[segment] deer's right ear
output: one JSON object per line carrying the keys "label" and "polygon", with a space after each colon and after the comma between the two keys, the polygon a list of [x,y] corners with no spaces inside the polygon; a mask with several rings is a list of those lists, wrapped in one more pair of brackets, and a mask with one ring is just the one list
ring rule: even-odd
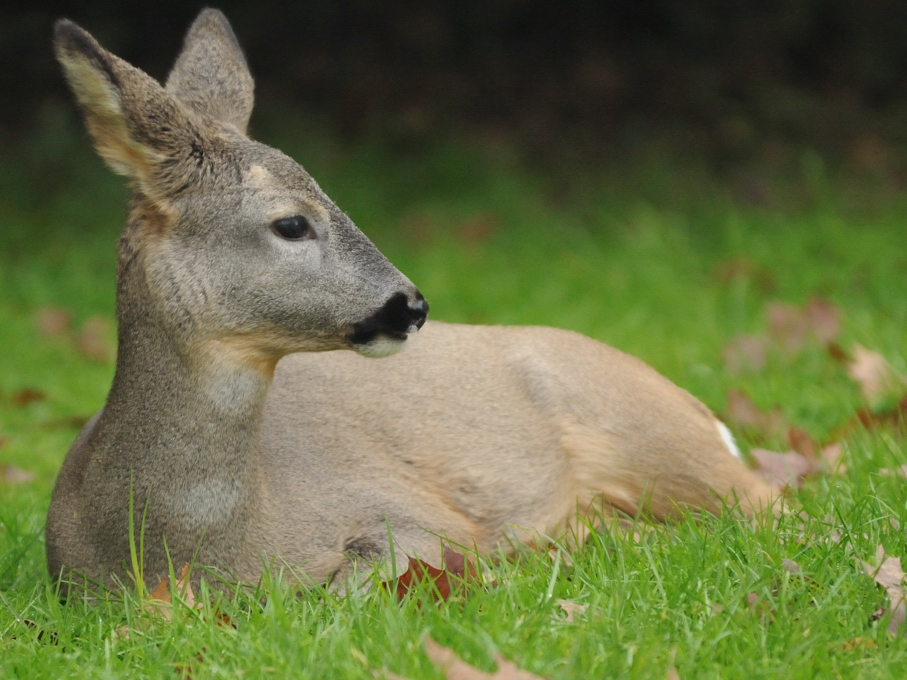
{"label": "deer's right ear", "polygon": [[158,169],[169,159],[183,155],[199,136],[195,127],[180,105],[151,77],[103,49],[89,33],[69,20],[60,19],[55,26],[55,51],[70,86],[83,111],[88,129],[98,152],[115,172],[133,177],[148,194],[159,193],[160,181]]}

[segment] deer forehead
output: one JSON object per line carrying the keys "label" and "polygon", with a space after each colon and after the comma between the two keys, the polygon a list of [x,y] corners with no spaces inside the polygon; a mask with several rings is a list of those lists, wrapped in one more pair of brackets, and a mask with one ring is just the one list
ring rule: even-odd
{"label": "deer forehead", "polygon": [[293,163],[291,167],[268,168],[264,164],[256,163],[250,166],[243,176],[243,184],[247,194],[264,210],[266,219],[273,220],[301,213],[317,221],[328,222],[330,218],[330,204],[317,185],[297,164]]}

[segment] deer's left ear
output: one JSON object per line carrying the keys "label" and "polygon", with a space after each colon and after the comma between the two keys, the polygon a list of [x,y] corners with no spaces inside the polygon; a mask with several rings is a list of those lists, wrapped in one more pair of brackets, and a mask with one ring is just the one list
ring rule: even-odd
{"label": "deer's left ear", "polygon": [[188,31],[183,48],[166,82],[166,90],[195,112],[214,120],[232,125],[245,133],[252,110],[254,99],[254,83],[243,54],[227,19],[219,10],[206,9],[201,12]]}
{"label": "deer's left ear", "polygon": [[57,22],[55,32],[55,50],[67,80],[80,105],[97,152],[115,171],[133,178],[145,193],[158,195],[173,183],[173,160],[187,159],[193,146],[200,147],[201,135],[178,100],[166,92],[159,83],[141,71],[103,49],[92,36],[71,21],[63,19]]}

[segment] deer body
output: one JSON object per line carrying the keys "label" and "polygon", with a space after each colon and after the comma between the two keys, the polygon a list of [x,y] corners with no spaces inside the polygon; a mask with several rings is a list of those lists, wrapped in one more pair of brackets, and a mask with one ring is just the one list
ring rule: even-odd
{"label": "deer body", "polygon": [[286,564],[306,583],[343,582],[358,560],[384,561],[392,550],[437,563],[443,541],[488,553],[517,541],[568,534],[582,540],[586,519],[609,507],[633,513],[643,508],[662,519],[679,507],[716,511],[734,493],[748,513],[769,502],[770,488],[733,456],[715,418],[699,401],[632,357],[575,333],[546,328],[475,327],[438,323],[423,324],[428,307],[413,285],[389,263],[293,160],[244,136],[253,85],[229,26],[219,11],[205,10],[196,21],[165,87],[105,51],[86,33],[67,21],[58,25],[57,51],[102,157],[132,179],[135,192],[126,229],[119,243],[117,308],[119,339],[116,375],[105,407],[83,430],[64,461],[51,503],[47,527],[48,565],[53,576],[74,573],[93,579],[122,578],[130,566],[130,504],[136,533],[144,522],[144,573],[151,579],[192,558],[243,582],[255,581],[270,564]]}

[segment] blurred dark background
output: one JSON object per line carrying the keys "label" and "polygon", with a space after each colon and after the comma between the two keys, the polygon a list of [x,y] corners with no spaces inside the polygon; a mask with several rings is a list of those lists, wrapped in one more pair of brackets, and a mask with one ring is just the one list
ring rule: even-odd
{"label": "blurred dark background", "polygon": [[[315,117],[341,136],[353,137],[374,130],[411,142],[449,132],[474,134],[481,140],[509,139],[543,154],[569,148],[579,152],[604,153],[610,148],[662,140],[714,159],[718,168],[783,153],[784,148],[807,147],[856,165],[898,167],[907,132],[907,4],[901,0],[768,0],[740,2],[721,0],[618,0],[541,2],[516,0],[388,2],[341,0],[277,3],[226,0],[217,4],[231,20],[257,80],[259,107]],[[191,2],[84,1],[77,3],[60,0],[3,7],[0,17],[0,138],[15,138],[36,127],[48,111],[70,105],[50,50],[53,19],[65,15],[86,27],[104,46],[160,79],[165,78],[189,23],[203,5]]]}

